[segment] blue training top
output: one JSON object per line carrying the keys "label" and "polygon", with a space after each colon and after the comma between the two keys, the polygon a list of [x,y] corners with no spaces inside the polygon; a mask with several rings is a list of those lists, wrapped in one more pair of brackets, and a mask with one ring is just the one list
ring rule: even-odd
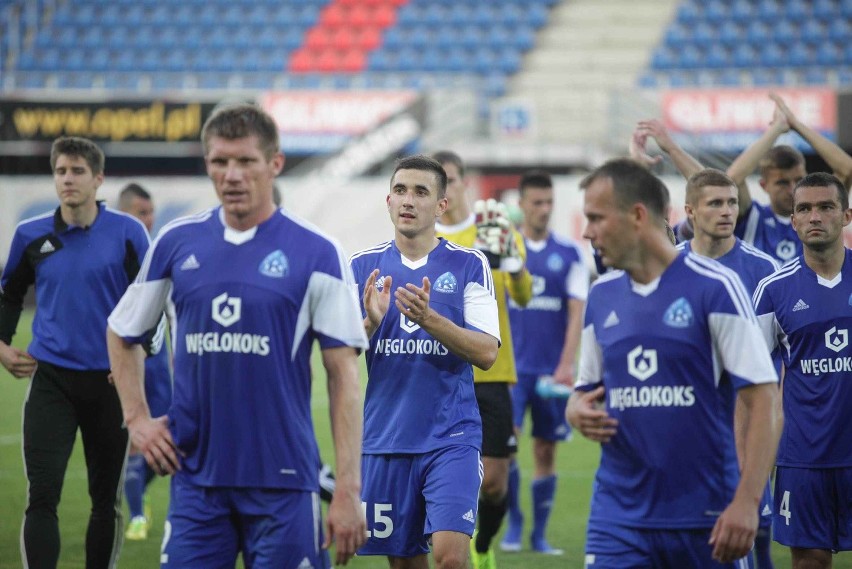
{"label": "blue training top", "polygon": [[7,265],[0,281],[0,340],[8,344],[14,334],[26,292],[30,285],[36,284],[36,311],[33,323],[33,336],[28,351],[36,360],[75,370],[108,370],[109,364],[105,336],[108,316],[136,275],[149,245],[148,235],[143,224],[128,214],[113,210],[99,202],[97,215],[91,226],[85,228],[67,225],[62,219],[59,209],[21,222],[17,227],[13,238]]}

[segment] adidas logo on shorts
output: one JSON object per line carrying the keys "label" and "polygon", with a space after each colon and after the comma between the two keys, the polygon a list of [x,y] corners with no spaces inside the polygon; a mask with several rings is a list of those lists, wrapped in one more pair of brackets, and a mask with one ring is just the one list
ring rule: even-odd
{"label": "adidas logo on shorts", "polygon": [[475,516],[472,510],[468,510],[462,517],[463,517],[463,519],[471,523],[475,523]]}
{"label": "adidas logo on shorts", "polygon": [[309,557],[305,557],[300,563],[297,567],[297,569],[314,569],[312,564],[308,558]]}

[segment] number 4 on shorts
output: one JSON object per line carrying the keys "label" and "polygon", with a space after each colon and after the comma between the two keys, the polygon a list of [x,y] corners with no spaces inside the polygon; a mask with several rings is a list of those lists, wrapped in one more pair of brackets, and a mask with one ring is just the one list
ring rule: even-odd
{"label": "number 4 on shorts", "polygon": [[787,520],[785,525],[789,526],[790,524],[791,513],[790,508],[790,491],[784,491],[781,502],[780,507],[779,514]]}

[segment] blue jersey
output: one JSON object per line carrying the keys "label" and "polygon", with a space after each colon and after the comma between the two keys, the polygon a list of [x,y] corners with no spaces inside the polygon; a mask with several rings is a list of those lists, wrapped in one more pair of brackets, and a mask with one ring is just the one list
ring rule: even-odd
{"label": "blue jersey", "polygon": [[769,206],[752,201],[751,206],[746,215],[738,219],[735,229],[735,235],[750,244],[771,256],[783,264],[802,254],[802,244],[792,225],[789,217],[785,218],[776,215]]}
{"label": "blue jersey", "polygon": [[367,347],[350,271],[340,248],[314,228],[281,210],[255,228],[241,232],[225,226],[220,207],[172,222],[161,230],[135,281],[109,319],[111,329],[131,342],[159,319],[169,298],[175,311],[174,344],[174,394],[168,424],[176,445],[183,452],[182,471],[195,485],[267,488],[318,491],[318,456],[310,408],[311,383],[310,362],[312,343],[317,339],[322,349],[342,346]]}
{"label": "blue jersey", "polygon": [[152,351],[145,360],[145,394],[152,418],[167,414],[172,398],[172,376],[170,365],[169,350],[165,341],[166,319],[164,316],[161,320],[152,343]]}
{"label": "blue jersey", "polygon": [[525,239],[527,251],[526,267],[533,279],[533,296],[524,309],[510,300],[509,305],[510,322],[517,369],[519,374],[543,375],[552,374],[559,363],[564,345],[568,319],[568,300],[573,299],[585,301],[588,294],[589,273],[578,245],[572,241],[551,234],[545,241],[536,242]]}
{"label": "blue jersey", "polygon": [[631,527],[667,529],[711,527],[732,498],[739,479],[733,429],[735,389],[778,381],[747,295],[738,276],[714,261],[692,254],[679,255],[657,280],[646,285],[634,284],[624,271],[614,271],[600,277],[591,288],[586,311],[577,389],[590,390],[602,384],[606,389],[606,409],[619,423],[616,436],[603,446],[592,501],[590,522],[609,523]]}
{"label": "blue jersey", "polygon": [[852,407],[852,347],[848,346],[852,325],[852,253],[848,249],[841,271],[831,282],[819,276],[799,257],[762,281],[754,294],[755,310],[770,348],[780,347],[784,363],[783,398],[784,424],[777,456],[779,466],[817,468],[852,467],[852,423],[847,415]]}
{"label": "blue jersey", "polygon": [[[730,269],[739,276],[748,293],[752,294],[761,280],[776,271],[779,267],[778,262],[770,256],[745,242],[735,237],[736,242],[733,248],[725,254],[715,260],[724,266]],[[691,241],[679,243],[677,247],[680,251],[692,252]]]}
{"label": "blue jersey", "polygon": [[[451,352],[441,343],[405,317],[391,300],[389,310],[372,337],[366,354],[368,382],[365,400],[363,454],[424,453],[454,445],[481,447],[481,422],[473,386],[473,372],[471,364]],[[403,257],[393,241],[356,253],[350,261],[359,292],[372,271],[378,267],[381,276],[392,276],[392,287],[404,287],[408,282],[421,287],[424,276],[431,281],[430,308],[460,327],[487,333],[500,340],[493,281],[487,260],[481,252],[451,243],[442,238],[437,246],[425,258],[413,262]],[[384,281],[380,279],[375,285],[380,291]]]}
{"label": "blue jersey", "polygon": [[105,335],[107,318],[136,275],[149,245],[149,239],[144,226],[132,216],[110,209],[99,201],[97,217],[88,228],[66,225],[61,216],[60,209],[22,222],[17,226],[12,242],[8,262],[0,279],[0,340],[9,343],[14,332],[24,297],[29,285],[35,284],[36,310],[33,322],[32,341],[27,351],[36,359],[58,366],[78,370],[109,370],[109,363]]}

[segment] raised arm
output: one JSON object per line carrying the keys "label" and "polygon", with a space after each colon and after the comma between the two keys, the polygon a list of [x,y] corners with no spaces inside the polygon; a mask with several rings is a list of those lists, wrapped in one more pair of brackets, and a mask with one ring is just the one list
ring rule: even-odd
{"label": "raised arm", "polygon": [[651,166],[658,163],[662,160],[662,156],[650,156],[647,151],[647,141],[649,137],[653,138],[662,151],[669,156],[676,168],[687,179],[705,167],[674,141],[661,121],[657,119],[650,119],[638,122],[630,141],[629,148],[630,156],[641,163]]}
{"label": "raised arm", "polygon": [[431,309],[429,305],[431,286],[430,280],[424,276],[422,288],[410,283],[404,287],[398,287],[395,292],[395,303],[400,312],[406,315],[408,319],[418,324],[421,328],[443,344],[449,351],[483,370],[489,369],[496,361],[498,349],[498,340],[490,334],[458,326],[448,319]]}
{"label": "raised arm", "polygon": [[746,215],[751,207],[752,199],[745,179],[755,171],[760,161],[774,145],[780,135],[788,131],[790,126],[786,118],[777,105],[772,120],[768,129],[753,143],[747,148],[731,163],[726,172],[736,184],[738,188],[738,196],[739,204],[738,219]]}
{"label": "raised arm", "polygon": [[327,371],[331,426],[335,449],[337,478],[333,499],[329,508],[325,546],[329,546],[332,540],[336,543],[336,564],[346,564],[366,539],[366,521],[361,505],[361,473],[360,469],[362,428],[362,417],[361,392],[356,351],[350,347],[337,347],[322,350],[323,365]]}
{"label": "raised arm", "polygon": [[848,187],[852,186],[852,157],[836,144],[802,122],[792,112],[781,97],[774,93],[770,93],[770,98],[775,102],[777,107],[785,117],[791,129],[801,135],[830,167],[835,175]]}

